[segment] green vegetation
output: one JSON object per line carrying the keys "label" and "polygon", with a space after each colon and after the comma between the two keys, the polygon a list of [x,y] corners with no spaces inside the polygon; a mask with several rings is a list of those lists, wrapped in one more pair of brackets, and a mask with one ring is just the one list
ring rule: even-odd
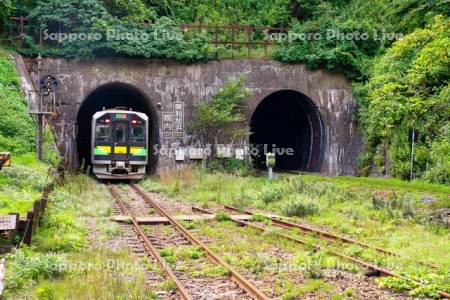
{"label": "green vegetation", "polygon": [[[63,25],[65,29],[72,33],[90,33],[100,35],[103,39],[65,40],[59,43],[55,48],[39,49],[31,37],[26,37],[27,49],[21,52],[28,54],[34,54],[40,52],[46,55],[61,55],[69,57],[123,56],[130,57],[161,58],[170,58],[187,61],[208,59],[212,57],[211,50],[204,35],[196,35],[189,39],[185,38],[180,28],[174,26],[175,23],[173,19],[163,16],[157,18],[153,9],[148,7],[140,1],[136,1],[131,4],[121,1],[114,1],[108,2],[92,0],[75,1],[71,0],[52,1],[33,1],[28,10],[29,16],[33,21],[35,29],[39,23],[51,33],[58,31],[58,26]],[[131,34],[134,38],[121,38],[126,34]],[[145,24],[147,20],[154,23]],[[114,36],[114,38],[105,38],[109,36]]]}
{"label": "green vegetation", "polygon": [[184,246],[180,247],[175,247],[177,248],[172,247],[164,248],[160,250],[160,255],[165,258],[165,260],[169,263],[174,263],[180,260],[188,260],[186,259],[196,260],[200,258],[205,256],[202,249],[198,247],[194,246]]}
{"label": "green vegetation", "polygon": [[167,291],[175,291],[176,289],[176,283],[172,280],[166,280],[160,284],[161,289]]}
{"label": "green vegetation", "polygon": [[284,292],[281,299],[286,300],[293,300],[306,294],[313,293],[318,291],[327,292],[331,289],[331,285],[324,282],[318,279],[309,280],[302,285],[296,285],[289,281],[285,282],[283,288]]}
{"label": "green vegetation", "polygon": [[196,118],[191,122],[190,126],[196,136],[200,139],[203,144],[207,143],[212,144],[220,137],[233,141],[248,137],[249,133],[247,128],[241,129],[232,127],[231,125],[244,122],[245,118],[242,111],[243,100],[249,97],[253,93],[250,89],[245,87],[246,76],[242,75],[236,79],[230,79],[224,84],[222,88],[207,101],[202,101],[196,102],[195,106]]}
{"label": "green vegetation", "polygon": [[[405,179],[410,176],[410,168],[411,148],[409,138],[413,129],[418,137],[415,146],[414,177],[423,177],[432,182],[450,183],[450,105],[449,101],[450,89],[448,82],[450,75],[449,67],[450,59],[448,55],[450,40],[447,21],[440,17],[424,29],[418,29],[393,45],[377,63],[374,68],[373,75],[366,86],[359,91],[365,101],[361,101],[362,106],[360,112],[368,152],[374,156],[368,163],[375,161],[382,172],[390,171],[394,176]],[[392,161],[391,170],[386,170],[385,155],[389,155]]]}
{"label": "green vegetation", "polygon": [[228,216],[230,215],[224,212],[218,212],[215,217],[215,220],[219,221],[217,222],[222,222],[231,220],[230,216]]}
{"label": "green vegetation", "polygon": [[[13,161],[18,162],[24,165],[37,163],[32,158],[35,145],[35,126],[31,117],[28,113],[28,109],[27,102],[20,90],[19,81],[17,73],[9,52],[0,47],[0,98],[3,102],[0,106],[0,152],[12,152],[13,156]],[[54,142],[52,131],[47,129],[44,136],[44,161],[52,165],[57,165],[60,159],[58,152]],[[42,180],[35,177],[42,177],[42,175],[37,176],[31,169],[29,178],[27,181],[34,184],[39,184]],[[26,171],[22,177],[27,177]],[[18,154],[21,157],[17,158]],[[12,175],[13,179],[16,176]]]}
{"label": "green vegetation", "polygon": [[[171,176],[163,174],[158,184],[162,186],[162,191],[176,197],[181,201],[186,201],[207,207],[215,207],[226,204],[246,208],[255,208],[265,212],[269,211],[292,217],[294,222],[299,218],[319,227],[323,226],[334,232],[346,235],[417,260],[424,260],[438,265],[440,269],[434,270],[423,266],[411,260],[384,256],[372,250],[353,245],[339,246],[330,245],[312,236],[306,238],[304,233],[299,233],[298,237],[325,247],[367,260],[429,283],[425,291],[421,288],[402,281],[405,289],[411,290],[411,295],[426,295],[433,296],[437,290],[448,290],[449,269],[448,242],[449,228],[447,223],[431,218],[431,213],[437,210],[450,207],[449,190],[446,185],[430,184],[419,181],[407,182],[396,179],[337,177],[333,178],[308,175],[303,176],[297,175],[286,176],[280,175],[277,179],[270,182],[265,178],[257,177],[241,177],[230,174],[185,169],[179,176]],[[297,263],[305,266],[304,272],[312,279],[321,278],[323,266],[335,265],[342,269],[352,272],[356,270],[354,266],[333,262],[328,255],[319,253],[297,256]],[[244,264],[248,270],[258,273],[261,268],[260,262],[239,258],[240,263]],[[266,222],[270,229],[264,237],[275,238],[279,229],[272,229],[270,222]],[[251,247],[251,242],[241,241],[237,247],[244,249]],[[392,283],[388,280],[379,282],[380,286],[391,287]],[[229,221],[223,220],[220,226],[228,228]],[[211,237],[217,238],[217,229],[211,233]],[[228,246],[222,245],[217,251],[224,251]],[[282,230],[283,233],[293,235],[292,231]],[[145,181],[153,181],[157,179],[145,179],[143,185],[149,184]],[[255,217],[256,222],[264,222],[261,218]],[[204,235],[209,236],[209,232],[205,230]],[[174,184],[180,188],[174,189]],[[200,228],[196,224],[196,231]]]}
{"label": "green vegetation", "polygon": [[195,277],[213,277],[211,278],[218,277],[224,277],[229,275],[230,274],[229,270],[225,267],[221,265],[214,265],[210,266],[207,266],[200,271],[196,271],[192,272],[192,276]]}
{"label": "green vegetation", "polygon": [[0,97],[1,101],[0,110],[0,151],[9,151],[15,154],[24,154],[28,152],[33,151],[35,131],[33,122],[27,111],[27,103],[20,91],[19,82],[14,65],[9,56],[9,53],[0,48]]}
{"label": "green vegetation", "polygon": [[[226,262],[246,276],[271,283],[270,287],[265,287],[269,296],[276,298],[289,299],[288,295],[297,297],[318,292],[325,295],[330,291],[331,285],[321,280],[308,278],[305,282],[299,282],[302,273],[305,268],[302,261],[295,261],[298,256],[306,257],[311,256],[307,247],[303,247],[293,242],[282,239],[274,235],[266,234],[262,235],[260,232],[247,227],[236,226],[233,222],[197,222],[196,235],[213,239],[213,242],[209,243],[208,247],[214,252],[222,256]],[[200,274],[217,273],[209,268],[204,270]],[[328,268],[328,266],[323,266],[323,269]],[[322,264],[318,266],[322,270]],[[225,271],[222,276],[228,274]]]}
{"label": "green vegetation", "polygon": [[7,256],[9,264],[7,270],[16,276],[7,276],[5,282],[7,289],[14,290],[21,290],[28,282],[35,281],[39,279],[51,279],[55,280],[62,277],[66,271],[61,266],[65,264],[66,262],[64,257],[52,253],[40,254],[34,253],[28,249],[26,249],[19,251],[15,251]]}
{"label": "green vegetation", "polygon": [[293,197],[291,197],[281,209],[284,214],[289,217],[295,216],[298,217],[305,217],[310,215],[314,215],[319,213],[319,209],[317,205],[306,197],[302,195],[296,195]]}
{"label": "green vegetation", "polygon": [[0,213],[4,214],[12,212],[17,212],[23,215],[30,209],[32,208],[33,202],[41,197],[42,189],[46,183],[48,167],[43,163],[37,162],[33,154],[29,154],[25,155],[12,157],[13,165],[10,167],[4,167],[0,173]]}
{"label": "green vegetation", "polygon": [[[86,175],[69,176],[66,186],[58,188],[51,194],[42,226],[38,228],[37,232],[33,237],[33,245],[30,249],[24,246],[7,255],[6,290],[6,297],[16,299],[128,299],[156,299],[156,295],[149,289],[141,265],[131,257],[128,251],[121,248],[112,251],[104,242],[108,240],[110,236],[118,234],[117,225],[110,222],[111,204],[111,198],[105,196],[106,191],[105,186],[100,185]],[[92,245],[88,242],[88,228],[94,231],[95,236]],[[95,217],[95,223],[88,226]]]}

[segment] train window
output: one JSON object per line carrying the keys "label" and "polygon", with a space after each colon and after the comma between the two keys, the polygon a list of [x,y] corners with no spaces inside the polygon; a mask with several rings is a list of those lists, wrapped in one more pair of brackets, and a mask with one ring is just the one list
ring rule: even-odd
{"label": "train window", "polygon": [[126,129],[126,124],[124,123],[116,123],[114,131],[115,142],[118,143],[125,143],[126,135],[125,137]]}
{"label": "train window", "polygon": [[97,124],[96,127],[96,140],[99,141],[109,141],[111,136],[111,134],[110,125]]}
{"label": "train window", "polygon": [[145,140],[145,125],[133,125],[131,128],[131,142],[144,142]]}

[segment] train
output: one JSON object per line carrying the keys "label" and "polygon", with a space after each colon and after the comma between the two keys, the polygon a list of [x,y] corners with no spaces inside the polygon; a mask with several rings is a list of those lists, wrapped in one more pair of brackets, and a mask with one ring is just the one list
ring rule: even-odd
{"label": "train", "polygon": [[91,151],[91,159],[93,174],[99,179],[112,179],[135,180],[141,179],[146,173],[146,167],[148,163],[148,145],[149,119],[146,114],[121,108],[116,108],[96,112],[92,118]]}

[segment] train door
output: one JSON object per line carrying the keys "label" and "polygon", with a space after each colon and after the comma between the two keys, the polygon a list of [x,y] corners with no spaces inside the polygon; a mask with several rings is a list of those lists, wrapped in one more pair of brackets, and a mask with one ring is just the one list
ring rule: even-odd
{"label": "train door", "polygon": [[129,133],[128,122],[124,121],[115,121],[113,124],[113,160],[117,161],[121,161],[128,160],[128,138]]}

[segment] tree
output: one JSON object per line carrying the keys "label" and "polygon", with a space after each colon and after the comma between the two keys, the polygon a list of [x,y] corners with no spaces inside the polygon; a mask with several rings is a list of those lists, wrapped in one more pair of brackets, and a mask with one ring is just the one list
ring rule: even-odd
{"label": "tree", "polygon": [[0,33],[2,33],[2,32],[6,26],[9,17],[11,12],[12,12],[13,8],[12,4],[10,0],[5,0],[0,2]]}
{"label": "tree", "polygon": [[[439,16],[435,18],[434,22],[424,29],[418,29],[394,44],[378,62],[375,67],[373,76],[364,88],[365,100],[361,101],[360,118],[368,151],[373,153],[382,144],[387,145],[392,162],[391,169],[393,175],[405,178],[409,177],[410,144],[408,137],[409,132],[413,129],[420,134],[416,145],[415,174],[422,175],[427,166],[433,167],[437,160],[431,160],[428,154],[433,143],[439,143],[445,139],[442,128],[449,124],[450,120],[449,86],[448,79],[450,75],[450,59],[449,55],[450,35],[448,29],[450,22],[448,18]],[[440,148],[434,144],[435,149]]]}
{"label": "tree", "polygon": [[214,144],[219,138],[226,142],[232,141],[249,136],[249,132],[248,128],[242,129],[242,126],[233,126],[245,122],[245,118],[242,112],[242,102],[252,95],[252,90],[245,87],[246,76],[242,75],[236,79],[230,78],[217,93],[214,94],[209,100],[196,102],[195,107],[195,119],[191,122],[190,127],[197,138],[204,144]]}

